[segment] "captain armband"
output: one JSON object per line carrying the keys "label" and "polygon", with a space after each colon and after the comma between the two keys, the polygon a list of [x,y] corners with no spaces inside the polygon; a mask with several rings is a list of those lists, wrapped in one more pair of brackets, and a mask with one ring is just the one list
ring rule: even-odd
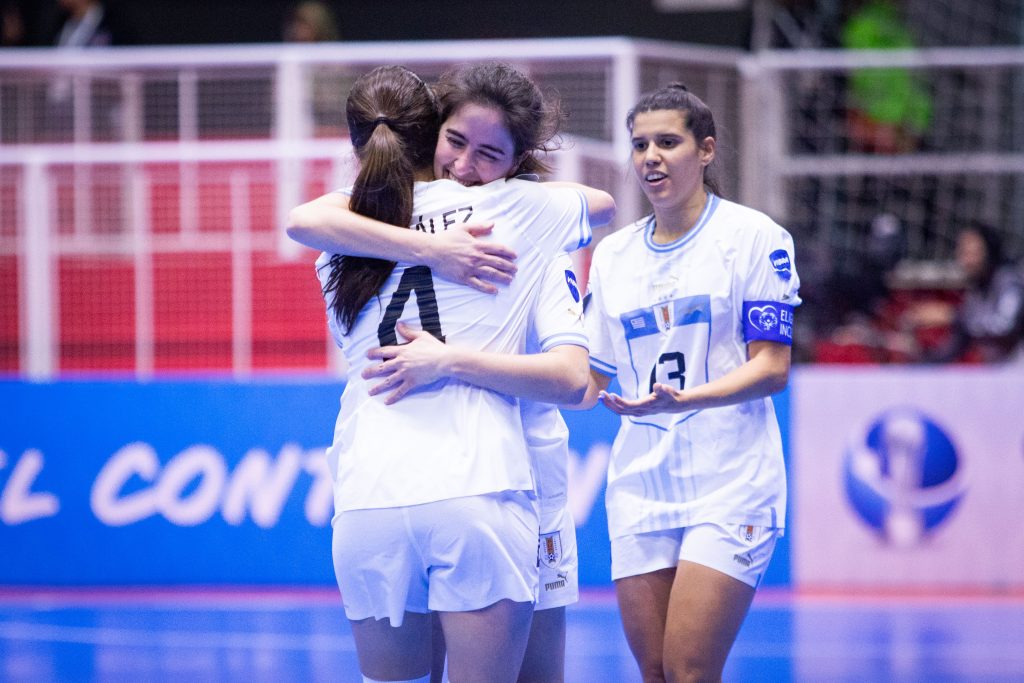
{"label": "captain armband", "polygon": [[792,345],[793,305],[771,301],[753,301],[743,303],[743,315],[744,338],[745,342],[760,341],[769,341]]}

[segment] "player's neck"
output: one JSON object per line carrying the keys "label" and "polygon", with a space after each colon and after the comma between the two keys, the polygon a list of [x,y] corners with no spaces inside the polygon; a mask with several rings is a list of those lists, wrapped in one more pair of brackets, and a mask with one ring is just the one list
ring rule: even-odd
{"label": "player's neck", "polygon": [[685,204],[669,207],[655,208],[655,226],[652,238],[655,243],[666,244],[676,241],[685,235],[696,226],[703,212],[710,195],[702,188],[701,191],[695,194]]}

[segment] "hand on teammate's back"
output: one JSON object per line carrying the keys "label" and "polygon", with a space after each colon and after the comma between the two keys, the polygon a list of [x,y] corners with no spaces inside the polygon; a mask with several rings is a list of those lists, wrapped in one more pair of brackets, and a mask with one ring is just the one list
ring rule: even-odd
{"label": "hand on teammate's back", "polygon": [[488,294],[497,294],[498,288],[494,285],[508,285],[516,271],[516,253],[500,244],[482,238],[490,234],[493,228],[493,222],[473,224],[465,224],[443,233],[437,237],[434,253],[430,254],[426,263],[436,275],[448,280],[466,285]]}
{"label": "hand on teammate's back", "polygon": [[371,349],[367,355],[370,359],[380,359],[381,363],[369,366],[361,372],[364,379],[382,379],[381,382],[369,388],[368,393],[372,396],[391,391],[384,400],[387,405],[395,403],[413,389],[435,381],[446,375],[444,360],[448,347],[442,342],[426,331],[414,329],[401,322],[396,327],[398,334],[409,341],[402,344]]}

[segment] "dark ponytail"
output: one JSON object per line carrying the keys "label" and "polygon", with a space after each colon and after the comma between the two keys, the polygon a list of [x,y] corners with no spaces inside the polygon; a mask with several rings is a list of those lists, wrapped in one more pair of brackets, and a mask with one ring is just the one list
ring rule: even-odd
{"label": "dark ponytail", "polygon": [[[349,205],[352,211],[408,230],[413,212],[413,184],[416,171],[431,167],[439,126],[437,105],[432,92],[418,76],[403,67],[387,66],[377,68],[357,80],[347,101],[348,128],[360,167]],[[331,271],[324,289],[325,297],[334,291],[332,311],[347,333],[368,301],[376,295],[395,267],[394,261],[334,254],[329,263]]]}

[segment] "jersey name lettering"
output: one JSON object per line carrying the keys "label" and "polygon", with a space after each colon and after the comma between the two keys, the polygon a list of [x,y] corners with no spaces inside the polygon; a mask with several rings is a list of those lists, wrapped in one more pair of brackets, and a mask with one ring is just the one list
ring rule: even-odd
{"label": "jersey name lettering", "polygon": [[[425,215],[421,214],[412,229],[431,234],[435,234],[438,230],[442,231],[446,231],[450,226],[460,222],[464,223],[468,222],[473,213],[473,206],[468,206],[446,211],[438,215],[430,216],[426,217],[426,223],[424,223]],[[435,227],[435,219],[438,223]],[[461,216],[461,221],[457,219]]]}

